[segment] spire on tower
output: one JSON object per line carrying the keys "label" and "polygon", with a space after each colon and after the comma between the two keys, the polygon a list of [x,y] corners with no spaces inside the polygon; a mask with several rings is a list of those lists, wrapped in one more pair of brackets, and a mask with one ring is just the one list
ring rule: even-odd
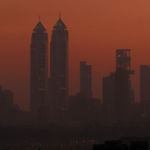
{"label": "spire on tower", "polygon": [[59,19],[56,24],[55,24],[53,28],[56,29],[66,29],[67,28],[61,19],[61,13],[59,11]]}
{"label": "spire on tower", "polygon": [[33,30],[34,31],[46,31],[45,27],[43,26],[40,20],[40,14],[39,16],[39,22],[38,23]]}

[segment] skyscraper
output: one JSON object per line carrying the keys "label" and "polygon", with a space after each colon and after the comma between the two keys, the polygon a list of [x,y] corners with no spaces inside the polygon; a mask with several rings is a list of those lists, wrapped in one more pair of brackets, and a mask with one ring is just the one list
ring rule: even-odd
{"label": "skyscraper", "polygon": [[150,101],[150,69],[149,65],[140,65],[140,102],[149,101]]}
{"label": "skyscraper", "polygon": [[101,112],[102,110],[102,117],[101,117],[103,124],[107,125],[111,125],[114,121],[114,117],[115,105],[115,74],[114,72],[110,72],[110,75],[106,77],[103,77],[103,102]]}
{"label": "skyscraper", "polygon": [[90,65],[86,65],[86,62],[85,61],[81,61],[80,64],[80,93],[81,93],[87,98],[92,98],[92,66]]}
{"label": "skyscraper", "polygon": [[140,102],[142,110],[142,113],[145,118],[149,120],[150,116],[150,66],[148,65],[140,65]]}
{"label": "skyscraper", "polygon": [[50,116],[52,116],[54,120],[61,120],[65,119],[64,115],[66,111],[67,107],[68,95],[69,86],[68,88],[68,31],[66,26],[61,19],[59,15],[59,19],[54,26],[52,32],[50,46],[50,86],[50,108],[52,115]]}
{"label": "skyscraper", "polygon": [[134,74],[134,70],[133,72],[130,68],[130,65],[131,60],[130,51],[132,50],[128,49],[117,49],[116,52],[116,64],[115,81],[115,97],[116,117],[116,121],[127,121],[129,114],[129,109],[132,101],[131,98],[131,92],[134,93],[131,89],[131,87],[130,74]]}
{"label": "skyscraper", "polygon": [[129,72],[123,68],[117,68],[116,72],[115,73],[115,110],[116,122],[123,122],[127,121],[128,117],[130,100],[130,79]]}
{"label": "skyscraper", "polygon": [[129,71],[130,74],[134,74],[134,71],[130,69],[130,64],[131,60],[130,51],[132,50],[128,49],[117,49],[116,52],[116,71],[118,67],[119,68],[124,68],[124,69]]}
{"label": "skyscraper", "polygon": [[0,125],[3,126],[10,126],[13,120],[11,119],[13,118],[12,116],[13,110],[12,112],[13,108],[13,92],[9,91],[11,90],[6,90],[2,91],[2,86],[0,86]]}
{"label": "skyscraper", "polygon": [[13,92],[12,92],[9,90],[4,90],[2,93],[2,114],[3,120],[2,125],[6,126],[11,124],[10,120],[12,119],[10,119],[11,117],[13,105]]}
{"label": "skyscraper", "polygon": [[103,77],[103,98],[102,113],[102,120],[105,125],[111,125],[114,121],[115,104],[115,74],[114,72],[110,72],[110,75],[106,77]]}
{"label": "skyscraper", "polygon": [[38,23],[33,30],[31,41],[30,50],[30,108],[32,120],[35,123],[41,123],[45,122],[45,109],[46,93],[48,74],[48,35],[46,32],[46,31],[39,18],[39,22]]}
{"label": "skyscraper", "polygon": [[115,94],[115,87],[114,89],[115,85],[115,73],[114,72],[110,72],[110,75],[106,77],[103,77],[103,103],[106,104],[114,104]]}

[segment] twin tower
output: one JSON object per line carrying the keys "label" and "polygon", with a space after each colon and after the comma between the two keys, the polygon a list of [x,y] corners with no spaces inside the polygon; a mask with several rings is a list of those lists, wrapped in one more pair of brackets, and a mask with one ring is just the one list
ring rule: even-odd
{"label": "twin tower", "polygon": [[59,20],[57,22],[54,26],[52,32],[50,46],[50,78],[48,78],[48,33],[46,33],[46,29],[45,28],[42,24],[40,20],[33,30],[31,41],[30,50],[30,109],[32,121],[35,124],[43,124],[47,123],[51,120],[60,120],[65,118],[66,108],[67,110],[68,92],[68,31],[66,26],[63,22],[59,16]]}

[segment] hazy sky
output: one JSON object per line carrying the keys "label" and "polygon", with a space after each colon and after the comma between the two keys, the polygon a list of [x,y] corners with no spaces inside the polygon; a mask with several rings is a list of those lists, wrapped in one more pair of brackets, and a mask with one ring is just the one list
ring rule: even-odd
{"label": "hazy sky", "polygon": [[102,98],[102,77],[109,75],[110,71],[115,71],[115,53],[116,49],[127,48],[131,48],[131,68],[135,70],[135,75],[132,75],[132,86],[135,91],[137,102],[139,99],[139,64],[146,64],[150,65],[150,8],[149,10],[150,0],[74,0],[0,0],[0,74],[0,85],[2,85],[3,89],[11,89],[14,93],[14,100],[24,109],[29,109],[29,91],[30,47],[31,37],[32,31],[38,22],[39,14],[41,17],[41,21],[47,30],[49,43],[50,41],[52,28],[59,18],[59,12],[61,12],[61,17],[68,28],[69,32],[69,76],[70,94],[76,94],[79,90],[79,61],[87,61],[87,64],[92,65],[93,73],[93,91],[94,97]]}

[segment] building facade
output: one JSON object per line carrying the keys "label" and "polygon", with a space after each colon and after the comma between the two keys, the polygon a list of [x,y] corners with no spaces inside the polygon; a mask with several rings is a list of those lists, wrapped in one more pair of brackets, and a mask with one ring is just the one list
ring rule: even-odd
{"label": "building facade", "polygon": [[114,89],[115,85],[115,73],[114,72],[110,72],[110,75],[106,77],[103,77],[103,103],[105,104],[109,104],[107,103],[112,104],[114,103],[115,96],[114,92],[115,94],[115,87]]}
{"label": "building facade", "polygon": [[49,84],[50,94],[49,98],[50,114],[52,120],[64,120],[66,115],[67,106],[68,100],[68,93],[69,89],[68,84],[68,31],[66,26],[63,22],[59,16],[59,19],[55,25],[54,26],[52,32],[50,46],[50,80]]}
{"label": "building facade", "polygon": [[85,95],[86,98],[92,98],[92,66],[90,65],[86,65],[86,62],[85,61],[81,61],[80,64],[80,94],[81,92],[84,96]]}
{"label": "building facade", "polygon": [[114,123],[114,119],[115,103],[115,74],[114,72],[110,72],[110,75],[106,77],[103,77],[103,98],[102,113],[102,120],[103,124],[108,125],[112,125]]}
{"label": "building facade", "polygon": [[130,74],[134,74],[134,72],[135,71],[131,70],[130,64],[131,60],[130,51],[132,50],[128,49],[117,49],[116,52],[116,64],[115,81],[115,110],[116,122],[124,122],[128,121],[130,109],[130,105],[132,104],[133,100],[133,90],[131,90],[131,85]]}
{"label": "building facade", "polygon": [[142,117],[143,115],[146,120],[150,120],[149,117],[150,119],[150,66],[148,65],[140,65],[140,102],[142,109]]}
{"label": "building facade", "polygon": [[129,84],[130,84],[129,72],[123,68],[117,68],[116,72],[115,73],[115,112],[116,122],[126,122],[128,119],[129,109],[130,93],[130,88]]}
{"label": "building facade", "polygon": [[149,101],[150,101],[150,66],[148,65],[140,65],[140,102]]}
{"label": "building facade", "polygon": [[46,121],[46,94],[48,75],[48,35],[46,32],[46,30],[42,24],[40,20],[39,21],[38,23],[33,30],[31,41],[30,50],[30,106],[31,116],[33,123],[45,123]]}
{"label": "building facade", "polygon": [[123,68],[128,71],[129,71],[130,74],[134,74],[134,70],[133,72],[130,68],[131,64],[130,66],[131,59],[130,52],[132,50],[128,49],[117,49],[116,52],[116,71],[118,67],[119,68]]}

